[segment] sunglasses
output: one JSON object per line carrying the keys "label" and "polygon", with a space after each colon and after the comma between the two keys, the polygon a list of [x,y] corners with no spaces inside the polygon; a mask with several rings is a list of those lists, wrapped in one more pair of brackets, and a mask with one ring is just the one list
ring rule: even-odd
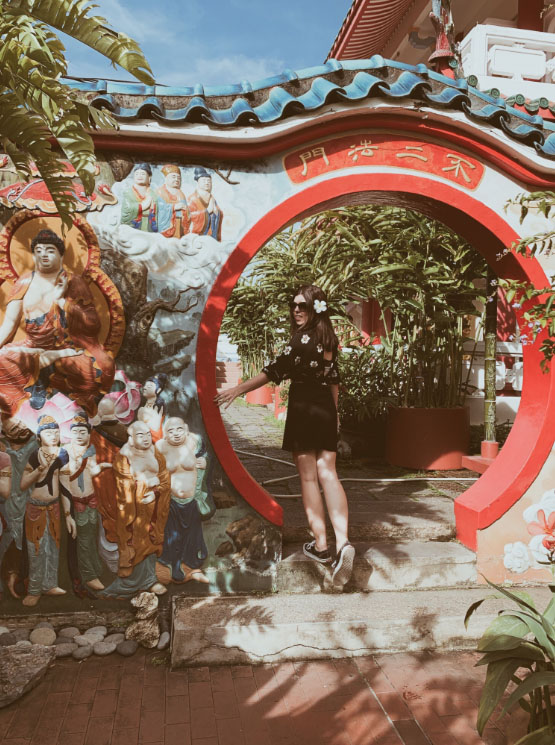
{"label": "sunglasses", "polygon": [[294,303],[296,302],[291,302],[289,305],[291,311],[295,311],[297,309],[302,312],[306,312],[308,307],[306,302]]}

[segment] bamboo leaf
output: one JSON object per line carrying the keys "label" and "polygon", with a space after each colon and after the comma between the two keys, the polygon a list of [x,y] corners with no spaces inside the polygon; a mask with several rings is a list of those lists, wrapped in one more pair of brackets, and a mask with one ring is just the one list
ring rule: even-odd
{"label": "bamboo leaf", "polygon": [[555,741],[555,733],[548,725],[527,734],[516,742],[515,745],[552,745]]}
{"label": "bamboo leaf", "polygon": [[486,725],[502,697],[515,672],[519,667],[518,661],[513,659],[509,659],[491,663],[488,668],[480,702],[477,719],[477,730],[481,736]]}
{"label": "bamboo leaf", "polygon": [[544,686],[550,686],[555,685],[555,672],[544,671],[540,672],[534,672],[521,682],[508,698],[501,715],[505,714],[522,698],[531,692]]}

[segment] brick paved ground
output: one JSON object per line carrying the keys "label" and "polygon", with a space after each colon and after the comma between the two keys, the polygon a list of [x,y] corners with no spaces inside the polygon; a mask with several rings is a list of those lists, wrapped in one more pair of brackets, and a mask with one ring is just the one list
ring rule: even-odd
{"label": "brick paved ground", "polygon": [[524,734],[523,711],[488,728],[483,740],[478,737],[475,727],[477,705],[484,676],[484,668],[474,668],[475,655],[461,652],[445,654],[419,653],[330,661],[287,663],[273,665],[200,668],[171,672],[160,654],[141,651],[131,658],[120,657],[90,658],[80,663],[70,660],[58,661],[41,684],[18,702],[0,711],[0,745],[182,745],[449,745],[512,745]]}

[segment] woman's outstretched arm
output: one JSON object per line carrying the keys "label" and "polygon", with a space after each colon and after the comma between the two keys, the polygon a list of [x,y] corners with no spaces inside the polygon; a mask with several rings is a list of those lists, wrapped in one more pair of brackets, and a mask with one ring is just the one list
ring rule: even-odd
{"label": "woman's outstretched arm", "polygon": [[269,378],[263,371],[257,375],[245,381],[234,387],[219,392],[214,398],[214,402],[219,406],[223,405],[226,410],[235,398],[258,388],[269,382]]}

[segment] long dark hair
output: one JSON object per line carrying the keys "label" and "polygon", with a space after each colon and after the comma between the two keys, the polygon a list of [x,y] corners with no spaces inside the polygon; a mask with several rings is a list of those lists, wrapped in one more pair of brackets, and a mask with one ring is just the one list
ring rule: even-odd
{"label": "long dark hair", "polygon": [[295,321],[292,308],[290,308],[290,313],[291,335],[303,331],[314,331],[316,341],[322,345],[326,351],[336,351],[339,342],[332,326],[329,314],[329,307],[324,311],[317,313],[314,307],[315,301],[325,302],[327,306],[327,299],[325,294],[322,289],[315,285],[303,285],[296,289],[293,298],[301,294],[306,300],[308,317],[307,321],[303,326],[298,327]]}
{"label": "long dark hair", "polygon": [[[156,399],[154,405],[164,416],[165,414],[165,405],[164,400],[160,395],[165,387],[167,380],[167,375],[163,373],[159,373],[148,378],[145,382],[154,382],[156,389]],[[143,393],[142,398],[143,405],[146,403],[146,399]]]}

